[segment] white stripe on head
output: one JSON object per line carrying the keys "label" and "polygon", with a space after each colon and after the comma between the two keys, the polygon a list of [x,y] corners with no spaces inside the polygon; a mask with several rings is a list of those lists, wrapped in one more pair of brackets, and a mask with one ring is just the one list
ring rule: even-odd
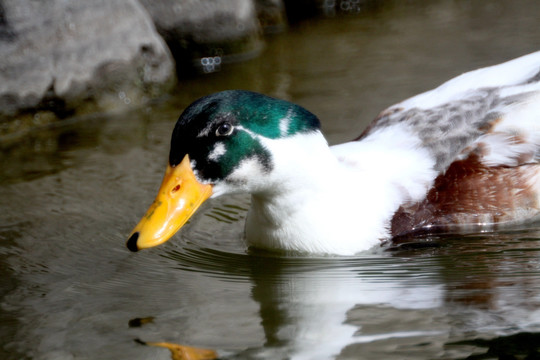
{"label": "white stripe on head", "polygon": [[226,153],[226,149],[225,145],[221,142],[217,142],[211,152],[208,155],[208,160],[211,161],[218,161],[221,156]]}
{"label": "white stripe on head", "polygon": [[290,108],[287,113],[285,117],[281,119],[279,125],[280,133],[281,137],[282,137],[286,136],[289,129],[289,126],[291,121],[291,117],[293,110],[293,108]]}
{"label": "white stripe on head", "polygon": [[211,122],[202,130],[198,133],[196,137],[199,138],[206,136],[208,136],[212,127],[214,126],[214,122]]}
{"label": "white stripe on head", "polygon": [[242,126],[238,125],[236,128],[237,130],[241,130],[245,132],[250,135],[253,139],[258,139],[262,137],[258,134]]}

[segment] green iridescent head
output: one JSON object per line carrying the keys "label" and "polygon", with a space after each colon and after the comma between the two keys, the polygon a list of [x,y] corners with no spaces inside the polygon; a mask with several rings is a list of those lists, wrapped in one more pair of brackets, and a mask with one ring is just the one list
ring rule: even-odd
{"label": "green iridescent head", "polygon": [[273,169],[272,156],[263,143],[262,139],[281,139],[300,134],[318,131],[321,126],[317,117],[305,109],[292,103],[249,91],[231,90],[217,93],[201,98],[190,105],[182,114],[178,120],[173,132],[169,160],[171,166],[177,166],[187,154],[191,160],[193,168],[200,180],[211,184],[225,179],[245,162],[255,160],[265,172]]}

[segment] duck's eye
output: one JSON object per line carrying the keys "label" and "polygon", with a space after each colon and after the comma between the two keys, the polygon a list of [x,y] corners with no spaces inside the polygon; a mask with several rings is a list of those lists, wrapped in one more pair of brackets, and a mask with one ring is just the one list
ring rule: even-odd
{"label": "duck's eye", "polygon": [[227,136],[231,134],[233,132],[234,128],[230,123],[226,122],[225,122],[221,124],[220,124],[218,128],[216,130],[216,136]]}

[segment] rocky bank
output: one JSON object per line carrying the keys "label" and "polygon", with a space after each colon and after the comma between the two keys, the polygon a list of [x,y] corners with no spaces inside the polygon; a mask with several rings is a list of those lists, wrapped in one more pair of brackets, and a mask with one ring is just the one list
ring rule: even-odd
{"label": "rocky bank", "polygon": [[266,31],[279,31],[285,27],[285,10],[282,0],[92,0],[0,0],[0,136],[15,133],[64,118],[89,112],[116,110],[142,103],[169,91],[180,77],[197,69],[203,72],[218,70],[222,63],[256,55],[261,48],[262,34]]}

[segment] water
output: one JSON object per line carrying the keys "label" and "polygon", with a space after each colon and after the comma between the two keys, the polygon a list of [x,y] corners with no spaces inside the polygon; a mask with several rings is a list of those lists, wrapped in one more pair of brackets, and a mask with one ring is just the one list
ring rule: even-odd
{"label": "water", "polygon": [[414,243],[349,258],[280,256],[246,250],[241,234],[249,198],[241,196],[225,198],[207,204],[182,232],[163,246],[133,254],[123,247],[127,236],[152,201],[165,169],[170,133],[180,110],[199,96],[232,87],[253,90],[298,102],[318,115],[332,144],[354,138],[383,108],[468,70],[506,60],[538,49],[540,1],[500,1],[496,3],[440,0],[436,1],[385,2],[383,6],[357,16],[312,20],[300,24],[285,34],[270,38],[261,57],[246,63],[224,67],[221,73],[186,81],[170,99],[126,114],[91,117],[32,134],[19,143],[3,143],[0,158],[0,334],[2,359],[171,359],[168,350],[140,345],[133,340],[164,341],[216,349],[223,358],[262,359],[463,359],[473,354],[492,354],[484,358],[500,358],[505,351],[524,357],[540,345],[540,226],[505,232],[419,239]]}

